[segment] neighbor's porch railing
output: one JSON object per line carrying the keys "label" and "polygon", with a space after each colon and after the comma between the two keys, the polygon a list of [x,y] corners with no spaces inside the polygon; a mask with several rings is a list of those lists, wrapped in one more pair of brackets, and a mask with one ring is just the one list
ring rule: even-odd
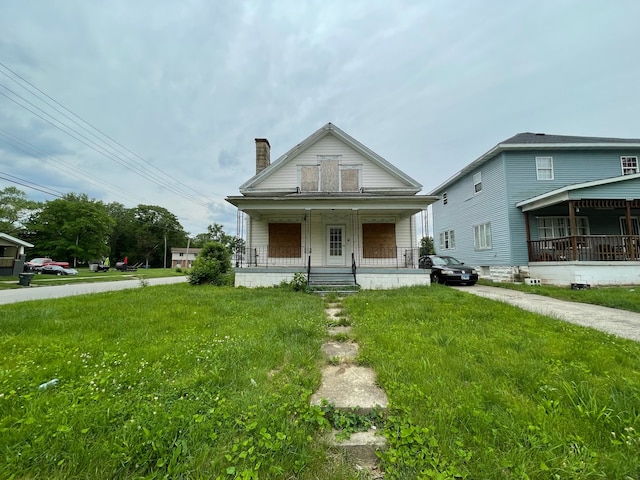
{"label": "neighbor's porch railing", "polygon": [[[235,261],[236,267],[295,267],[308,268],[309,258],[315,266],[337,266],[325,263],[325,259],[320,260],[312,255],[304,252],[304,247],[265,247],[259,247],[239,249],[235,255]],[[354,265],[358,268],[374,267],[402,269],[407,268],[418,268],[419,248],[415,247],[363,247],[351,252],[345,252],[345,262],[343,267],[353,267]],[[351,262],[348,261],[351,255]]]}
{"label": "neighbor's porch railing", "polygon": [[590,235],[588,236],[564,237],[550,239],[534,240],[528,242],[529,256],[529,262],[556,261],[617,261],[640,260],[640,235]]}

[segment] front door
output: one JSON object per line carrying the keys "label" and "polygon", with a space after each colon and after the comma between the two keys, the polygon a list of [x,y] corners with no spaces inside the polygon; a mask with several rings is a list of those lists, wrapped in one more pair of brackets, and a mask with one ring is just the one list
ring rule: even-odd
{"label": "front door", "polygon": [[327,265],[332,266],[345,266],[345,250],[344,225],[327,225]]}

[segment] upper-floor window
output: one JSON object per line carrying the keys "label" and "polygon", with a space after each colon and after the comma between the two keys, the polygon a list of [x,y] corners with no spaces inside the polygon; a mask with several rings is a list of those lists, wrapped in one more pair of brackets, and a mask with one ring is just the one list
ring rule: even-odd
{"label": "upper-floor window", "polygon": [[455,235],[454,230],[448,230],[446,231],[440,232],[439,237],[439,242],[440,250],[449,250],[455,248]]}
{"label": "upper-floor window", "polygon": [[298,167],[299,173],[299,184],[301,192],[356,192],[360,190],[361,186],[361,165],[349,165],[343,164],[340,155],[318,155],[316,165],[302,165]]}
{"label": "upper-floor window", "polygon": [[639,173],[638,162],[637,156],[621,156],[622,175],[629,175]]}
{"label": "upper-floor window", "polygon": [[444,192],[442,196],[443,204],[443,205],[447,205],[448,201],[447,194],[447,192]]}
{"label": "upper-floor window", "polygon": [[479,172],[473,175],[474,190],[474,193],[478,193],[482,191],[482,181],[481,172]]}
{"label": "upper-floor window", "polygon": [[474,248],[477,250],[484,250],[492,248],[492,244],[491,223],[484,223],[486,224],[477,225],[473,227],[474,241]]}
{"label": "upper-floor window", "polygon": [[536,157],[536,166],[537,180],[554,180],[553,162],[553,157]]}

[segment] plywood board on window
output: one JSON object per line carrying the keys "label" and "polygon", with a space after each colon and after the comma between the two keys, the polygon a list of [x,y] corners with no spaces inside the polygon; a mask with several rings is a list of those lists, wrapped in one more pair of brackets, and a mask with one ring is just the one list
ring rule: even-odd
{"label": "plywood board on window", "polygon": [[297,258],[301,257],[301,223],[269,223],[269,256],[273,258]]}
{"label": "plywood board on window", "polygon": [[301,192],[318,192],[319,176],[319,170],[318,166],[302,166],[301,169]]}
{"label": "plywood board on window", "polygon": [[339,192],[339,161],[335,160],[321,160],[320,165],[322,187],[321,191],[326,192]]}
{"label": "plywood board on window", "polygon": [[343,169],[341,172],[341,188],[342,192],[355,192],[359,190],[359,173],[357,169]]}
{"label": "plywood board on window", "polygon": [[363,239],[362,237],[363,251],[363,258],[396,258],[396,244],[395,223],[367,223],[362,225]]}

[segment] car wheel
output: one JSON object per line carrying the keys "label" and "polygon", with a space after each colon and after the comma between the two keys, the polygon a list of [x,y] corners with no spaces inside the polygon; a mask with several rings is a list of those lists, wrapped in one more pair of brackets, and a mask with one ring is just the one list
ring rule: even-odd
{"label": "car wheel", "polygon": [[37,274],[42,274],[42,271],[36,271]]}
{"label": "car wheel", "polygon": [[433,273],[431,276],[432,283],[444,284],[446,283],[437,273]]}
{"label": "car wheel", "polygon": [[61,272],[57,272],[56,274],[57,276],[61,276],[63,274]]}

